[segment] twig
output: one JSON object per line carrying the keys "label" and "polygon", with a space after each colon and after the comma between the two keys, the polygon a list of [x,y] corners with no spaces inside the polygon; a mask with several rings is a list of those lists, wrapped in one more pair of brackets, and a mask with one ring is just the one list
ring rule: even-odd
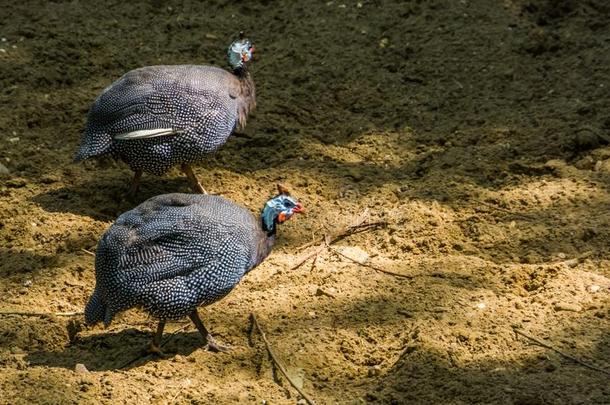
{"label": "twig", "polygon": [[296,390],[305,400],[309,405],[315,405],[314,401],[307,396],[296,384],[291,378],[283,366],[278,360],[273,351],[268,341],[264,332],[258,322],[255,314],[251,313],[250,315],[252,322],[256,327],[260,334],[265,344],[267,350],[271,358],[275,364],[289,382]]}
{"label": "twig", "polygon": [[411,279],[416,276],[397,273],[375,266],[371,264],[361,262],[352,258],[335,248],[329,246],[329,249],[338,255],[347,259],[361,266],[370,268],[379,272],[380,272],[397,277]]}
{"label": "twig", "polygon": [[[379,221],[367,222],[366,219],[368,216],[368,210],[365,210],[357,219],[353,224],[342,227],[331,233],[324,235],[322,242],[313,250],[302,255],[293,266],[291,270],[297,269],[310,259],[318,256],[323,251],[331,245],[351,235],[358,233],[363,232],[387,225],[387,221]],[[309,242],[299,248],[299,249],[311,246],[317,242]]]}
{"label": "twig", "polygon": [[553,351],[564,357],[590,369],[609,375],[610,375],[610,371],[603,369],[593,365],[587,363],[579,359],[567,354],[562,352],[554,347],[549,345],[538,339],[534,337],[527,334],[521,330],[517,328],[513,328],[515,333],[524,337],[530,340],[543,347]]}
{"label": "twig", "polygon": [[179,395],[181,394],[185,387],[186,387],[192,384],[191,380],[187,378],[187,379],[181,383],[179,389],[177,392],[173,397],[168,403],[170,404],[174,404],[178,398]]}
{"label": "twig", "polygon": [[311,252],[310,252],[305,255],[303,255],[291,269],[291,270],[295,270],[301,266],[308,260],[315,257],[316,258],[322,251],[326,249],[327,245],[325,241],[318,246],[317,245],[316,249]]}
{"label": "twig", "polygon": [[59,312],[55,313],[49,312],[50,313],[38,312],[13,311],[0,311],[0,315],[7,315],[30,316],[39,316],[41,317],[50,316],[69,317],[74,316],[83,315],[83,312]]}
{"label": "twig", "polygon": [[311,272],[313,273],[316,267],[317,259],[318,259],[318,255],[316,255],[313,259],[311,266],[310,271]]}
{"label": "twig", "polygon": [[95,253],[86,249],[82,248],[81,247],[81,251],[82,251],[90,255],[95,256]]}
{"label": "twig", "polygon": [[419,330],[420,323],[416,321],[412,325],[406,335],[410,338],[408,342],[400,349],[401,354],[399,355],[397,359],[392,366],[394,369],[398,363],[408,354],[414,351],[415,349],[412,344],[413,334],[414,330],[420,331]]}

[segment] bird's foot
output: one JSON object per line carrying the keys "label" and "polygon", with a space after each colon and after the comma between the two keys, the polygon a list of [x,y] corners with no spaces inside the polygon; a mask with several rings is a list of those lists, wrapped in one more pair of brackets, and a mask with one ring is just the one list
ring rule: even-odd
{"label": "bird's foot", "polygon": [[183,172],[187,177],[187,178],[192,189],[195,193],[206,194],[207,194],[206,190],[203,187],[197,178],[190,165],[186,164],[182,164],[181,168]]}
{"label": "bird's foot", "polygon": [[147,348],[145,350],[145,355],[153,355],[161,358],[165,358],[166,357],[165,353],[161,350],[161,347],[153,342],[151,342]]}
{"label": "bird's foot", "polygon": [[134,199],[139,189],[140,184],[140,180],[142,176],[142,171],[136,171],[133,179],[129,189],[126,195],[126,199],[130,201]]}
{"label": "bird's foot", "polygon": [[196,193],[203,194],[208,194],[207,192],[199,182],[192,184],[192,188]]}
{"label": "bird's foot", "polygon": [[205,350],[212,352],[227,352],[231,350],[231,346],[219,344],[209,333],[206,338],[206,341],[204,346]]}

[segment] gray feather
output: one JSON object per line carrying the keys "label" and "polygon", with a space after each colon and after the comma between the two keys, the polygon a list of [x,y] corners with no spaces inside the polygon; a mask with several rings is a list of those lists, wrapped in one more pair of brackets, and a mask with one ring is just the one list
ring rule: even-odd
{"label": "gray feather", "polygon": [[100,240],[96,255],[96,289],[86,309],[92,314],[85,319],[93,324],[101,319],[101,313],[104,308],[104,321],[108,324],[116,313],[134,307],[143,307],[153,316],[163,319],[178,319],[187,315],[200,305],[208,305],[222,298],[234,288],[245,274],[257,265],[269,254],[274,239],[262,231],[260,219],[256,219],[248,210],[218,196],[208,195],[168,194],[151,198],[132,210],[122,214]]}
{"label": "gray feather", "polygon": [[155,174],[161,174],[178,164],[188,164],[196,162],[225,143],[235,127],[245,122],[245,117],[255,103],[253,85],[248,75],[249,86],[244,87],[241,80],[234,74],[217,67],[189,65],[172,66],[151,66],[130,71],[102,92],[89,112],[87,124],[81,140],[81,146],[75,158],[77,162],[91,157],[110,154],[123,160],[134,170],[141,170]]}

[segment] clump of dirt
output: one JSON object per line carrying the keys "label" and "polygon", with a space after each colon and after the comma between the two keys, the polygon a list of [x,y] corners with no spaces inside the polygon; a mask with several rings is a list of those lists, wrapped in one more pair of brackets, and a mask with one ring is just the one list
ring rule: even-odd
{"label": "clump of dirt", "polygon": [[[289,3],[210,1],[205,3],[157,0],[146,2],[122,2],[102,7],[91,1],[13,3],[5,6],[0,31],[0,222],[0,403],[303,403],[297,393],[276,370],[258,333],[252,331],[249,314],[255,313],[273,349],[298,385],[319,403],[610,403],[607,375],[573,362],[514,333],[514,327],[592,365],[610,370],[608,331],[610,324],[610,83],[610,7],[603,1],[511,0],[503,1],[337,1]],[[241,29],[255,40],[257,52],[251,69],[257,86],[258,106],[245,131],[196,168],[204,186],[258,212],[278,180],[290,185],[309,213],[283,226],[274,253],[223,300],[199,312],[218,339],[233,346],[231,353],[206,353],[194,327],[183,322],[167,326],[164,360],[139,357],[156,325],[140,311],[126,311],[109,328],[84,326],[80,314],[94,286],[93,255],[98,239],[120,213],[157,194],[190,190],[178,170],[163,177],[145,177],[136,200],[124,199],[132,173],[122,164],[71,163],[92,101],[102,89],[130,69],[146,65],[189,63],[225,66],[225,48]],[[294,270],[294,265],[329,233],[366,213],[370,221],[386,221],[387,226],[351,235]]]}

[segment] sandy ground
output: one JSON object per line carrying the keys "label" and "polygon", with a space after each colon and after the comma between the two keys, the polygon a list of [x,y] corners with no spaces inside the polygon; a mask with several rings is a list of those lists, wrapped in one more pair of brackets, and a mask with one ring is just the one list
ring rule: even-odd
{"label": "sandy ground", "polygon": [[[3,2],[0,25],[0,162],[5,168],[0,187],[0,403],[144,403],[161,404],[254,403],[292,404],[304,402],[273,366],[259,333],[251,331],[250,313],[255,313],[273,349],[292,377],[316,403],[563,404],[610,404],[609,375],[582,366],[513,332],[515,327],[585,362],[610,371],[610,7],[605,0],[483,0],[275,2],[189,1],[73,1]],[[179,322],[166,327],[165,359],[138,358],[156,323],[134,309],[119,316],[109,328],[82,326],[82,316],[33,316],[6,312],[52,313],[81,311],[94,285],[93,256],[98,239],[120,213],[154,195],[190,189],[177,169],[164,177],[147,176],[135,201],[124,199],[132,175],[124,164],[71,164],[90,105],[99,92],[126,71],[143,65],[193,63],[225,66],[225,49],[240,28],[256,41],[257,53],[252,69],[257,86],[258,108],[245,130],[195,169],[206,188],[258,211],[279,180],[290,185],[309,212],[283,226],[274,253],[225,299],[199,312],[218,339],[235,347],[227,354],[205,352],[194,326]],[[387,226],[349,236],[297,269],[291,269],[308,250],[300,247],[358,219],[365,212],[369,221],[387,221]],[[373,267],[406,275],[398,278]],[[89,372],[75,370],[80,362]]]}

